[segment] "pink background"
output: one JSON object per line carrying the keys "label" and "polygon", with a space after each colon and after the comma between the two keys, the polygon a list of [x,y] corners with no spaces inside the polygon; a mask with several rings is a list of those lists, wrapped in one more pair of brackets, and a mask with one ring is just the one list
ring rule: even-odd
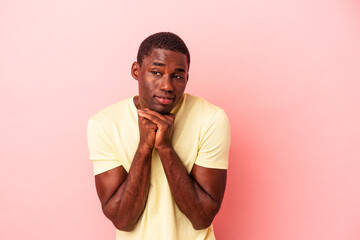
{"label": "pink background", "polygon": [[203,97],[225,109],[231,121],[232,137],[228,183],[222,208],[215,220],[215,232],[218,239],[274,240],[307,240],[360,240],[360,19],[360,3],[354,0],[192,1],[97,1],[1,0],[0,5],[0,157],[1,163],[0,186],[0,239],[49,239],[53,240],[72,239],[115,239],[115,232],[111,223],[103,216],[95,190],[91,164],[89,160],[86,139],[87,118],[102,108],[137,93],[137,86],[130,74],[130,66],[135,59],[138,46],[145,37],[157,31],[172,31],[180,35],[188,45],[192,58],[187,92]]}

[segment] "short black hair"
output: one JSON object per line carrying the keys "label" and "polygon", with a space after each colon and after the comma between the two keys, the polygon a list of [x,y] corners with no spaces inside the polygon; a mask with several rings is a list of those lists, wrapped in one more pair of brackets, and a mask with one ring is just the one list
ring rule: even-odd
{"label": "short black hair", "polygon": [[152,51],[157,48],[161,49],[165,49],[178,52],[185,54],[187,58],[188,66],[190,66],[190,54],[188,49],[183,40],[177,35],[173,33],[169,32],[160,32],[151,35],[144,40],[143,41],[140,45],[137,56],[137,62],[141,65],[144,58],[147,56],[151,55]]}

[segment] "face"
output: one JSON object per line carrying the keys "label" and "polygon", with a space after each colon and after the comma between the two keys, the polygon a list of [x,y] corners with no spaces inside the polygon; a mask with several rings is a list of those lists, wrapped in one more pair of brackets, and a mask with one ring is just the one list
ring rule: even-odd
{"label": "face", "polygon": [[184,92],[187,83],[188,75],[188,65],[186,55],[178,52],[164,49],[154,49],[151,54],[143,59],[141,66],[136,62],[132,64],[132,76],[138,81],[139,91],[139,101],[141,108],[148,108],[163,114],[167,114],[174,108],[181,98]]}

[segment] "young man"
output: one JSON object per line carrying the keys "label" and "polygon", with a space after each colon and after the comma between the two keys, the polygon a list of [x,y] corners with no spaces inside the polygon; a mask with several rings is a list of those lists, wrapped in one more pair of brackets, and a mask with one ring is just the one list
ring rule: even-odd
{"label": "young man", "polygon": [[90,155],[94,168],[96,187],[104,213],[113,223],[117,230],[116,239],[169,240],[215,239],[211,224],[220,207],[225,189],[229,147],[230,143],[230,131],[228,119],[224,111],[201,98],[184,93],[189,76],[190,55],[185,44],[177,35],[163,32],[151,35],[141,43],[137,57],[137,61],[132,64],[131,73],[134,79],[138,81],[139,91],[137,96],[119,102],[102,110],[91,118],[88,125],[88,140]]}

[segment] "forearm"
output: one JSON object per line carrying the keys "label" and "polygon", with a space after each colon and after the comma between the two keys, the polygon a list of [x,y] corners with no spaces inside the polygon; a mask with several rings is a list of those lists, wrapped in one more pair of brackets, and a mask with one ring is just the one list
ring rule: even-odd
{"label": "forearm", "polygon": [[152,150],[139,147],[136,152],[128,174],[125,180],[107,202],[103,208],[105,214],[119,230],[131,231],[137,222],[145,207],[147,199],[149,188],[151,161]]}
{"label": "forearm", "polygon": [[203,190],[197,182],[188,174],[186,169],[181,160],[171,146],[166,148],[158,149],[158,151],[172,194],[176,203],[179,208],[189,219],[195,229],[202,229],[209,226],[218,211],[220,207],[220,203],[214,200],[207,192]]}

